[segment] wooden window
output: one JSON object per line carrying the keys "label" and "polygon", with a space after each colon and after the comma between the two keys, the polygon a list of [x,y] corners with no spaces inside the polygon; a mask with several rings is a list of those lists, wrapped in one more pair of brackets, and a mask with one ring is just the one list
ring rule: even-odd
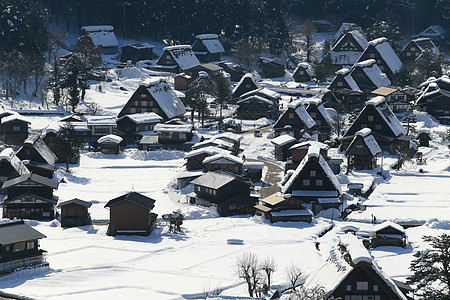
{"label": "wooden window", "polygon": [[375,58],[375,53],[370,53],[369,56],[369,58]]}
{"label": "wooden window", "polygon": [[410,52],[406,52],[406,56],[409,57],[411,56],[411,53]]}
{"label": "wooden window", "polygon": [[303,179],[303,186],[310,186],[310,180],[308,179]]}
{"label": "wooden window", "polygon": [[316,170],[310,170],[310,177],[315,177],[316,175]]}
{"label": "wooden window", "polygon": [[411,46],[410,50],[412,51],[416,51],[416,47],[415,46]]}
{"label": "wooden window", "polygon": [[338,87],[342,87],[343,86],[343,82],[342,81],[338,81],[337,84]]}
{"label": "wooden window", "polygon": [[351,285],[347,285],[346,287],[346,291],[351,291],[352,290],[352,286]]}
{"label": "wooden window", "polygon": [[245,88],[250,89],[251,88],[251,84],[247,84],[246,83]]}
{"label": "wooden window", "polygon": [[316,179],[316,186],[323,186],[323,180],[321,179]]}
{"label": "wooden window", "polygon": [[368,290],[368,282],[357,282],[356,287],[357,290],[364,290],[364,291]]}
{"label": "wooden window", "polygon": [[319,125],[323,125],[320,123],[322,123],[320,119],[316,119],[318,120],[315,120],[316,125],[321,126]]}
{"label": "wooden window", "polygon": [[186,139],[187,138],[186,133],[179,133],[179,139],[182,140]]}
{"label": "wooden window", "polygon": [[300,70],[299,73],[299,75],[304,75],[306,73],[302,70]]}
{"label": "wooden window", "polygon": [[141,106],[147,106],[147,101],[143,100],[142,102],[141,100]]}
{"label": "wooden window", "polygon": [[25,242],[22,242],[14,244],[13,252],[17,252],[22,251],[25,249],[26,244]]}
{"label": "wooden window", "polygon": [[375,130],[382,130],[382,125],[380,124],[376,124],[375,126]]}
{"label": "wooden window", "polygon": [[378,285],[373,285],[373,291],[378,291]]}
{"label": "wooden window", "polygon": [[237,208],[237,207],[236,203],[229,204],[229,208],[228,206],[229,210],[236,210]]}
{"label": "wooden window", "polygon": [[288,116],[290,118],[288,119],[293,119],[294,117],[294,113],[292,112],[290,112]]}
{"label": "wooden window", "polygon": [[368,121],[373,122],[374,120],[374,116],[372,115],[368,115]]}
{"label": "wooden window", "polygon": [[27,242],[26,247],[28,250],[34,249],[35,245],[34,241],[29,241],[31,242]]}
{"label": "wooden window", "polygon": [[12,129],[14,131],[20,131],[21,129],[20,125],[16,126],[13,126]]}
{"label": "wooden window", "polygon": [[136,113],[136,108],[132,107],[130,109],[130,113]]}
{"label": "wooden window", "polygon": [[140,94],[141,99],[142,98],[146,98],[147,96],[147,94],[143,93],[144,94]]}

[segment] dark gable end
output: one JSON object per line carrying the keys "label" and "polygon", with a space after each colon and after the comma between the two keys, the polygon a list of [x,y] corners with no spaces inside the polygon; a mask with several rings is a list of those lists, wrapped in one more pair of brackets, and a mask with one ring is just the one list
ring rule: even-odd
{"label": "dark gable end", "polygon": [[139,206],[146,208],[150,210],[154,208],[154,203],[157,202],[153,199],[136,192],[130,192],[128,193],[118,197],[111,200],[104,206],[106,207],[104,208],[113,206],[121,202],[125,201],[129,201]]}

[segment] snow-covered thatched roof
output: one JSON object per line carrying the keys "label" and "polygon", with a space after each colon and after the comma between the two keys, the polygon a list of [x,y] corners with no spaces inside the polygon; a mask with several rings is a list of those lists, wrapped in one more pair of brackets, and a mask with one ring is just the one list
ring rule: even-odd
{"label": "snow-covered thatched roof", "polygon": [[191,124],[186,125],[170,124],[166,124],[158,123],[160,124],[156,124],[154,128],[154,131],[159,132],[171,132],[188,133],[192,132],[193,128],[193,125]]}
{"label": "snow-covered thatched roof", "polygon": [[82,31],[85,31],[89,36],[92,42],[95,46],[108,47],[118,47],[119,45],[118,41],[114,33],[114,29],[113,26],[105,25],[101,26],[85,26],[81,27]]}
{"label": "snow-covered thatched roof", "polygon": [[226,154],[221,153],[205,158],[203,161],[204,164],[220,161],[220,163],[224,163],[226,161],[237,164],[242,165],[243,165],[243,160],[240,158],[236,156],[230,154]]}
{"label": "snow-covered thatched roof", "polygon": [[381,96],[377,96],[366,102],[366,106],[361,113],[362,115],[367,106],[374,106],[376,110],[383,119],[387,125],[392,131],[397,138],[400,135],[406,135],[406,130],[398,119],[389,107],[385,101],[385,98]]}
{"label": "snow-covered thatched roof", "polygon": [[22,115],[15,113],[17,114],[14,114],[8,115],[2,118],[1,119],[1,124],[4,124],[15,121],[20,121],[25,122],[29,124],[31,124],[31,123],[27,118],[22,116]]}
{"label": "snow-covered thatched roof", "polygon": [[12,148],[4,148],[0,153],[0,162],[3,160],[7,161],[14,169],[19,175],[19,176],[22,175],[30,173],[30,172],[23,163],[16,155]]}
{"label": "snow-covered thatched roof", "polygon": [[123,116],[117,120],[121,120],[124,118],[129,118],[133,123],[137,124],[154,123],[160,122],[164,119],[163,118],[157,114],[153,112],[145,112],[141,113],[137,113]]}
{"label": "snow-covered thatched roof", "polygon": [[150,83],[147,87],[147,89],[152,96],[157,102],[160,107],[166,115],[168,119],[171,119],[184,114],[186,111],[185,107],[176,94],[166,81],[162,79],[162,80],[157,81]]}
{"label": "snow-covered thatched roof", "polygon": [[361,136],[364,143],[365,143],[369,150],[373,157],[374,156],[378,154],[382,151],[373,135],[371,133],[371,129],[367,128],[360,129],[362,130],[357,131],[354,138],[348,147],[347,150],[352,148],[358,136]]}
{"label": "snow-covered thatched roof", "polygon": [[251,73],[246,73],[246,74],[242,76],[240,80],[233,89],[231,93],[234,95],[239,86],[241,86],[246,79],[247,81],[247,78],[253,82],[257,89],[261,88],[260,84],[255,76]]}
{"label": "snow-covered thatched roof", "polygon": [[361,68],[364,72],[369,78],[374,85],[378,88],[382,86],[388,86],[392,85],[386,74],[382,73],[382,72],[374,59],[369,59],[355,64],[355,68]]}
{"label": "snow-covered thatched roof", "polygon": [[225,51],[222,44],[221,43],[217,34],[200,34],[202,35],[197,35],[196,38],[201,41],[201,42],[206,48],[210,53],[224,53]]}
{"label": "snow-covered thatched roof", "polygon": [[163,49],[164,51],[168,51],[176,62],[179,67],[183,70],[186,70],[197,66],[201,64],[195,55],[190,45],[175,45],[177,46],[172,46],[164,47]]}
{"label": "snow-covered thatched roof", "polygon": [[[40,135],[31,135],[24,141],[24,145],[28,144],[31,145],[46,162],[46,163],[50,165],[54,165],[57,162],[58,158],[42,139],[41,140]],[[23,147],[23,146],[17,151],[18,154]]]}
{"label": "snow-covered thatched roof", "polygon": [[359,267],[359,264],[370,265],[374,272],[378,275],[380,279],[386,283],[387,287],[391,290],[392,294],[397,296],[400,299],[406,300],[407,299],[395,284],[393,280],[377,265],[368,251],[362,244],[360,240],[353,234],[345,234],[340,236],[340,240],[339,244],[333,247],[330,251],[328,256],[321,266],[308,277],[303,285],[307,288],[311,288],[322,287],[325,292],[326,296],[331,296],[334,292],[353,270]]}
{"label": "snow-covered thatched roof", "polygon": [[376,39],[369,42],[369,45],[373,46],[383,59],[393,74],[399,71],[402,66],[402,62],[401,61],[396,54],[389,43],[387,38],[383,37],[381,37]]}

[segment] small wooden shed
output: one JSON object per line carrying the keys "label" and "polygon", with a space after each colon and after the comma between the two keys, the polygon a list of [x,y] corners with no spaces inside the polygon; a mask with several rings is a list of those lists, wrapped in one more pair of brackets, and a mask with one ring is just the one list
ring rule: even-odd
{"label": "small wooden shed", "polygon": [[90,215],[88,212],[88,208],[92,206],[91,202],[84,201],[77,198],[69,200],[59,203],[58,207],[60,207],[61,211],[61,227],[71,227],[82,226],[91,224],[91,220]]}
{"label": "small wooden shed", "polygon": [[113,134],[109,134],[98,139],[99,149],[99,151],[103,153],[104,154],[119,154],[121,151],[120,143],[122,142],[123,138]]}

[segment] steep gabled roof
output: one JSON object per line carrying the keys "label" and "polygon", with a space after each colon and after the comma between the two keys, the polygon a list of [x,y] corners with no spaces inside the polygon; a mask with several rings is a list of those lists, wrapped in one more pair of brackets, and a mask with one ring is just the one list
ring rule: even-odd
{"label": "steep gabled roof", "polygon": [[233,89],[231,93],[234,94],[236,94],[235,93],[239,87],[240,86],[245,82],[243,81],[251,80],[257,89],[261,88],[260,84],[253,74],[251,73],[246,73],[246,74],[242,76],[240,80]]}
{"label": "steep gabled roof", "polygon": [[217,34],[203,34],[195,36],[205,47],[210,53],[224,53],[225,51],[222,45],[219,40],[219,38]]}
{"label": "steep gabled roof", "polygon": [[[24,141],[24,145],[31,145],[47,164],[52,165],[53,165],[57,162],[58,158],[42,139],[39,135],[31,135]],[[23,146],[16,152],[18,153],[22,150]]]}
{"label": "steep gabled roof", "polygon": [[191,133],[193,129],[193,125],[191,124],[184,125],[172,124],[166,124],[160,123],[155,125],[154,130],[156,132],[174,132]]}
{"label": "steep gabled roof", "polygon": [[338,193],[341,194],[341,187],[339,182],[337,178],[332,171],[330,167],[320,153],[320,149],[318,145],[313,145],[308,148],[308,152],[289,179],[282,187],[281,190],[283,193],[287,193],[294,183],[297,178],[302,172],[307,163],[312,159],[317,159],[319,167],[321,168],[332,184],[335,188]]}
{"label": "steep gabled roof", "polygon": [[24,122],[30,124],[32,123],[25,117],[17,113],[15,114],[13,114],[5,116],[6,117],[1,118],[0,122],[1,124],[5,124],[14,121],[19,121]]}
{"label": "steep gabled roof", "polygon": [[[304,106],[303,105],[303,100],[294,100],[288,104],[288,108],[294,109],[294,111],[300,119],[306,126],[309,129],[317,125],[315,122],[307,112]],[[274,128],[276,128],[277,124],[289,110],[290,109],[288,109],[281,114],[278,120],[274,123]]]}
{"label": "steep gabled roof", "polygon": [[3,160],[7,161],[14,169],[19,175],[19,176],[23,175],[31,173],[30,172],[23,163],[16,155],[12,149],[13,148],[4,148],[0,153],[0,162]]}
{"label": "steep gabled roof", "polygon": [[392,297],[403,300],[408,300],[396,285],[392,279],[377,265],[370,254],[355,235],[351,234],[340,235],[340,240],[339,244],[331,249],[328,257],[319,268],[306,279],[304,286],[310,288],[322,287],[324,289],[326,296],[331,296],[352,271],[362,265],[370,267],[386,285],[387,293]]}
{"label": "steep gabled roof", "polygon": [[398,231],[404,234],[405,232],[404,228],[400,225],[390,221],[386,221],[374,227],[374,232],[376,232],[380,231],[389,227],[393,228]]}
{"label": "steep gabled roof", "polygon": [[424,37],[444,37],[446,31],[440,26],[438,25],[432,25],[430,26],[420,33],[417,35]]}
{"label": "steep gabled roof", "polygon": [[317,107],[317,109],[324,119],[328,124],[331,127],[333,127],[333,121],[331,117],[325,108],[322,103],[322,100],[319,98],[312,98],[310,99],[304,100],[305,103],[309,105],[312,105]]}
{"label": "steep gabled roof", "polygon": [[218,160],[225,160],[236,164],[243,165],[243,160],[240,158],[234,155],[224,153],[220,153],[209,157],[207,157],[203,160],[203,164],[211,163]]}
{"label": "steep gabled roof", "polygon": [[298,140],[293,137],[289,135],[281,135],[271,140],[272,145],[273,144],[281,147],[290,143],[296,142]]}
{"label": "steep gabled roof", "polygon": [[[399,71],[402,66],[402,62],[401,61],[396,54],[389,43],[387,38],[383,37],[381,37],[376,39],[369,42],[369,46],[372,46],[380,55],[387,65],[393,74]],[[368,51],[368,47],[367,49],[364,51]]]}
{"label": "steep gabled roof", "polygon": [[108,47],[118,47],[119,45],[118,41],[114,33],[114,29],[113,26],[105,25],[103,26],[85,26],[81,27],[82,31],[85,31],[88,35],[95,46]]}
{"label": "steep gabled roof", "polygon": [[178,97],[174,91],[165,80],[160,80],[155,82],[151,83],[147,86],[147,89],[152,96],[157,102],[160,107],[167,116],[170,119],[184,114],[186,111],[185,107]]}
{"label": "steep gabled roof", "polygon": [[266,98],[257,95],[253,95],[240,99],[242,100],[237,101],[237,104],[239,104],[247,102],[261,102],[269,105],[273,105],[273,101],[270,100]]}
{"label": "steep gabled roof", "polygon": [[365,144],[369,150],[373,157],[374,156],[378,154],[382,151],[377,142],[371,133],[371,129],[367,128],[364,128],[356,132],[355,136],[352,141],[348,147],[346,151],[347,152],[351,149],[352,149],[358,138],[359,135]]}
{"label": "steep gabled roof", "polygon": [[304,70],[307,74],[308,76],[312,77],[313,75],[312,73],[310,64],[309,64],[306,62],[302,62],[298,64],[293,73],[294,74],[296,74],[299,69],[300,69]]}
{"label": "steep gabled roof", "polygon": [[241,99],[247,98],[247,97],[255,95],[261,96],[261,97],[272,100],[281,99],[281,95],[280,94],[265,87],[261,87],[261,88],[256,89],[245,93],[240,96]]}
{"label": "steep gabled roof", "polygon": [[355,69],[357,68],[361,68],[366,75],[377,88],[381,87],[382,86],[390,86],[391,84],[390,80],[388,78],[385,73],[382,73],[382,72],[374,59],[369,59],[355,64],[353,70],[350,75],[352,75]]}
{"label": "steep gabled roof", "polygon": [[34,240],[45,238],[47,237],[41,233],[22,221],[15,221],[11,222],[0,224],[0,245],[6,245]]}
{"label": "steep gabled roof", "polygon": [[105,208],[107,207],[111,207],[123,201],[129,201],[139,206],[146,208],[150,210],[154,208],[154,203],[157,202],[153,199],[136,192],[133,191],[126,194],[120,196],[109,201],[108,202],[105,206]]}
{"label": "steep gabled roof", "polygon": [[172,46],[164,47],[163,50],[169,52],[178,65],[182,70],[186,70],[197,66],[201,64],[193,52],[191,46],[189,45],[175,45],[177,46]]}
{"label": "steep gabled roof", "polygon": [[105,143],[110,143],[119,144],[122,142],[123,138],[119,136],[112,134],[108,134],[110,135],[106,135],[101,137],[96,141],[100,144]]}
{"label": "steep gabled roof", "polygon": [[75,204],[80,205],[86,207],[91,207],[93,203],[82,200],[78,199],[79,198],[75,198],[73,199],[61,202],[58,205],[58,207],[60,207],[71,204]]}
{"label": "steep gabled roof", "polygon": [[361,33],[363,32],[361,28],[354,23],[343,22],[339,28],[332,37],[330,41],[330,45],[333,46],[337,41],[344,33],[349,31],[352,30],[356,30],[360,32]]}

